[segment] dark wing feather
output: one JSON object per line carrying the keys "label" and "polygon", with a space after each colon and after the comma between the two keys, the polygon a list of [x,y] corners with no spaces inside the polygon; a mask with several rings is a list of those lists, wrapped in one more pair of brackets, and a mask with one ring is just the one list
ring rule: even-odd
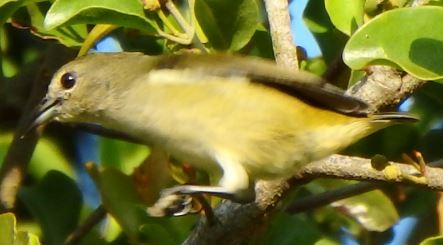
{"label": "dark wing feather", "polygon": [[344,114],[355,116],[367,116],[368,105],[365,102],[344,94],[342,90],[326,82],[321,78],[310,73],[299,71],[293,71],[286,68],[279,67],[273,62],[257,58],[233,56],[222,55],[186,54],[184,55],[177,55],[165,56],[160,59],[153,69],[191,69],[196,72],[201,72],[205,74],[223,76],[245,76],[251,79],[252,82],[260,83],[301,99],[312,105]]}

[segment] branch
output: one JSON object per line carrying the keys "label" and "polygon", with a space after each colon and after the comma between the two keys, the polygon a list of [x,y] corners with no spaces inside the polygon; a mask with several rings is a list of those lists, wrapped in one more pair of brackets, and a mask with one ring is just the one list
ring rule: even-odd
{"label": "branch", "polygon": [[268,226],[268,216],[264,214],[270,215],[276,205],[284,194],[289,188],[289,183],[284,181],[260,181],[256,187],[257,197],[255,202],[247,204],[240,204],[232,202],[228,200],[223,200],[214,211],[216,217],[218,222],[211,226],[204,221],[207,219],[201,219],[193,231],[183,244],[187,245],[196,244],[252,244],[257,243],[250,239],[259,237],[264,228]]}
{"label": "branch", "polygon": [[277,64],[278,64],[294,69],[298,70],[298,65],[297,50],[292,38],[290,20],[288,8],[288,0],[266,0],[264,1],[269,21],[274,53]]}
{"label": "branch", "polygon": [[426,83],[426,81],[420,80],[391,67],[385,66],[371,66],[367,68],[368,76],[355,84],[355,85],[348,89],[347,94],[359,98],[363,100],[371,106],[373,111],[390,106],[396,105]]}

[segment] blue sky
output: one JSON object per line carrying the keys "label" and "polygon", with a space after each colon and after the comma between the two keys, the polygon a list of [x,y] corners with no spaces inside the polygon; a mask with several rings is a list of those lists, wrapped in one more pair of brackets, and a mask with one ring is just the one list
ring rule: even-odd
{"label": "blue sky", "polygon": [[307,51],[308,57],[312,57],[319,56],[321,52],[313,36],[306,27],[302,18],[303,12],[308,0],[291,0],[289,7],[291,15],[291,27],[294,34],[294,40],[297,45],[302,47]]}

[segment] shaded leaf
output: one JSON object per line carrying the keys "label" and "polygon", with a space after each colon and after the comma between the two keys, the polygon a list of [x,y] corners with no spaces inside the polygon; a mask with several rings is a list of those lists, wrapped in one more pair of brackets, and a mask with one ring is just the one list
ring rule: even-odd
{"label": "shaded leaf", "polygon": [[325,8],[324,1],[309,1],[303,14],[303,16],[305,23],[308,28],[312,33],[318,44],[322,52],[322,54],[327,64],[330,64],[336,61],[337,58],[341,58],[342,51],[347,39],[347,36],[341,32],[335,27],[331,21],[329,16]]}
{"label": "shaded leaf", "polygon": [[335,202],[330,205],[345,211],[344,212],[358,220],[361,225],[370,231],[385,231],[397,222],[399,218],[399,216],[395,207],[391,200],[379,190],[376,190],[369,192]]}
{"label": "shaded leaf", "polygon": [[62,244],[70,232],[74,230],[77,225],[80,213],[81,205],[81,194],[73,180],[59,172],[55,171],[50,171],[36,187],[22,187],[19,192],[19,197],[23,202],[27,208],[40,223],[45,239],[45,244],[55,245]]}
{"label": "shaded leaf", "polygon": [[146,221],[147,215],[143,213],[142,208],[144,205],[137,193],[130,177],[115,169],[111,168],[107,168],[100,171],[92,165],[88,167],[89,172],[101,194],[103,204],[108,212],[113,216],[122,227],[126,234],[133,239],[137,239],[139,235],[139,227]]}
{"label": "shaded leaf", "polygon": [[258,20],[259,16],[257,3],[253,0],[226,0],[222,1],[216,0],[200,0],[195,2],[195,15],[211,45],[216,49],[223,50],[237,51],[243,47],[250,41],[258,26]]}
{"label": "shaded leaf", "polygon": [[168,218],[157,218],[149,217],[145,211],[146,205],[140,198],[130,177],[115,169],[111,168],[107,168],[100,170],[91,165],[89,171],[97,186],[102,196],[103,204],[107,210],[117,221],[121,226],[123,230],[132,240],[139,241],[147,240],[156,244],[164,244],[164,242],[171,241],[173,245],[179,243],[184,237],[189,228],[189,221],[193,221],[196,217]]}
{"label": "shaded leaf", "polygon": [[[290,215],[286,213],[278,213],[273,218],[267,231],[263,239],[264,242],[259,242],[265,244],[277,244],[281,245],[300,244],[315,244],[318,242],[322,242],[327,241],[321,230],[317,225],[315,221],[309,218],[304,215]],[[340,243],[330,241],[326,244],[338,244]]]}
{"label": "shaded leaf", "polygon": [[443,35],[443,27],[439,23],[443,23],[443,8],[434,6],[424,6],[412,8],[404,8],[388,11],[377,16],[357,31],[350,39],[345,48],[343,57],[346,64],[353,69],[362,69],[366,66],[376,64],[387,64],[399,66],[409,73],[421,79],[428,80],[443,79]]}
{"label": "shaded leaf", "polygon": [[2,25],[12,16],[15,11],[28,1],[26,0],[1,0],[0,3],[0,25]]}

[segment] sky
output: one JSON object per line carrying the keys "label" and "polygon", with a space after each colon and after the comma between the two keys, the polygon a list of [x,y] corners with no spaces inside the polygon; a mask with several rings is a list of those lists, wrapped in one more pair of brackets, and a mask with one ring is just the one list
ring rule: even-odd
{"label": "sky", "polygon": [[291,17],[291,26],[295,42],[298,46],[302,46],[306,51],[309,57],[314,57],[319,56],[321,52],[313,36],[306,27],[302,18],[303,11],[306,5],[308,0],[291,0],[289,6]]}

